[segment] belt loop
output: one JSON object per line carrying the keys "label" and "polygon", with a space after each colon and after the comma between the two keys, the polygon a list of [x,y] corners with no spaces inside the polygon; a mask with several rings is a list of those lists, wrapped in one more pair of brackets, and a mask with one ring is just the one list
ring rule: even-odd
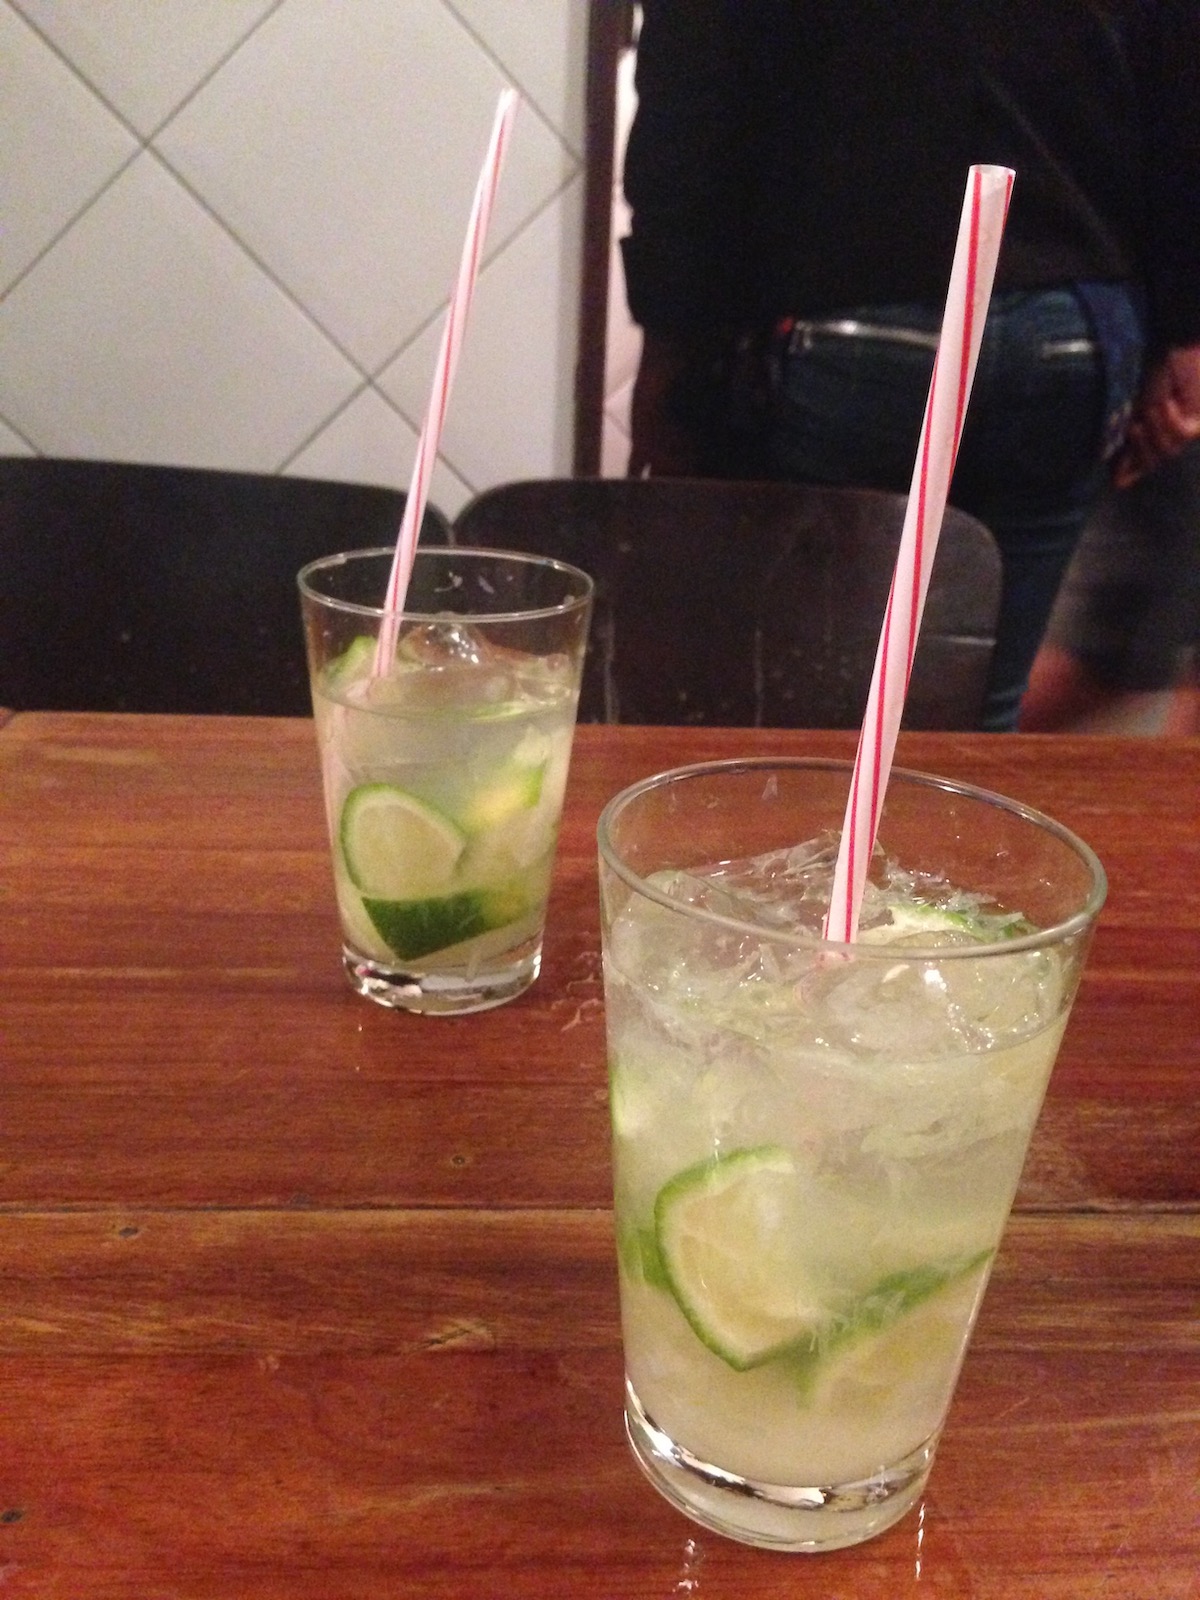
{"label": "belt loop", "polygon": [[789,316],[783,316],[776,321],[766,350],[766,378],[769,392],[776,393],[781,390],[783,378],[783,361],[785,354],[789,353],[791,333],[795,320]]}
{"label": "belt loop", "polygon": [[790,318],[790,332],[786,347],[788,356],[811,351],[814,341],[814,332],[817,325],[810,321],[805,321]]}

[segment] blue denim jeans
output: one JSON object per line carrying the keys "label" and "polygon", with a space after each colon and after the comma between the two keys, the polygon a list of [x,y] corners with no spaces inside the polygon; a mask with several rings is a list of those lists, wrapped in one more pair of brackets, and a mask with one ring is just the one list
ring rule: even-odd
{"label": "blue denim jeans", "polygon": [[[1141,321],[1133,296],[1109,292],[1103,329],[1080,293],[1063,290],[996,294],[992,300],[950,496],[951,503],[984,521],[997,539],[1003,561],[1003,588],[998,633],[982,726],[993,732],[1013,729],[1030,668],[1072,551],[1106,480],[1105,456],[1136,391],[1141,347]],[[778,477],[907,491],[911,481],[941,315],[935,308],[895,305],[847,308],[837,315],[881,330],[877,335],[800,332],[777,351],[768,436],[768,469]]]}

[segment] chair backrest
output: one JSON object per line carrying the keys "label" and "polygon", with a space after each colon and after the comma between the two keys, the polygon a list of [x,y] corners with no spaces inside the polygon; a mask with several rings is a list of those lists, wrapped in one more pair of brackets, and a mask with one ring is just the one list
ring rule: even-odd
{"label": "chair backrest", "polygon": [[[347,549],[394,543],[406,496],[387,487],[193,468],[38,458],[2,458],[0,462],[0,704],[9,708],[308,715],[310,705],[296,574],[306,561]],[[444,545],[451,535],[448,520],[432,507],[425,515],[421,538]]]}
{"label": "chair backrest", "polygon": [[[786,484],[649,478],[540,480],[507,484],[481,493],[454,520],[454,541],[553,554],[591,572],[598,589],[579,712],[581,720],[634,723],[856,728],[862,719],[905,510],[905,497],[866,490]],[[951,508],[941,534],[906,706],[905,727],[931,729],[977,727],[993,648],[1000,595],[1000,558],[993,536],[979,521]]]}

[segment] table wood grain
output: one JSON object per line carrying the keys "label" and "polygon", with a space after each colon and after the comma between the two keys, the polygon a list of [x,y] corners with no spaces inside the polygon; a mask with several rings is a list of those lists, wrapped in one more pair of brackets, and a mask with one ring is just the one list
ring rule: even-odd
{"label": "table wood grain", "polygon": [[1108,902],[928,1491],[919,1512],[867,1546],[817,1558],[756,1552],[693,1527],[644,1484],[623,1441],[593,837],[601,805],[628,781],[686,761],[748,753],[852,754],[845,734],[589,727],[579,729],[541,978],[518,1002],[475,1018],[423,1019],[385,1012],[352,994],[342,978],[312,727],[303,721],[19,714],[0,729],[0,1593],[77,1600],[378,1600],[386,1597],[747,1597],[1194,1600],[1200,1595],[1200,740],[902,735],[901,762],[996,788],[1048,811],[1089,840],[1109,870]]}

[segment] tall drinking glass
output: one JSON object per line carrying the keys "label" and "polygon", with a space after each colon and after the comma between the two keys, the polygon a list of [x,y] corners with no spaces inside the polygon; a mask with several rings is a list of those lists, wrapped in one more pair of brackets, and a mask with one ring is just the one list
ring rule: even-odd
{"label": "tall drinking glass", "polygon": [[593,586],[587,574],[556,560],[504,551],[418,547],[394,654],[388,662],[376,660],[383,599],[394,553],[387,549],[356,551],[315,561],[299,573],[299,584],[347,976],[358,992],[382,1004],[421,1012],[451,1014],[485,1009],[513,998],[533,983],[539,970],[546,908],[570,755]]}
{"label": "tall drinking glass", "polygon": [[888,1528],[917,1502],[928,1475],[1106,889],[1102,867],[1087,846],[1049,818],[995,794],[912,772],[892,773],[856,943],[824,943],[820,937],[851,771],[838,762],[733,761],[663,773],[619,794],[603,811],[599,831],[605,986],[628,1435],[640,1466],[669,1500],[697,1521],[742,1541],[788,1550],[820,1550],[856,1543]]}

